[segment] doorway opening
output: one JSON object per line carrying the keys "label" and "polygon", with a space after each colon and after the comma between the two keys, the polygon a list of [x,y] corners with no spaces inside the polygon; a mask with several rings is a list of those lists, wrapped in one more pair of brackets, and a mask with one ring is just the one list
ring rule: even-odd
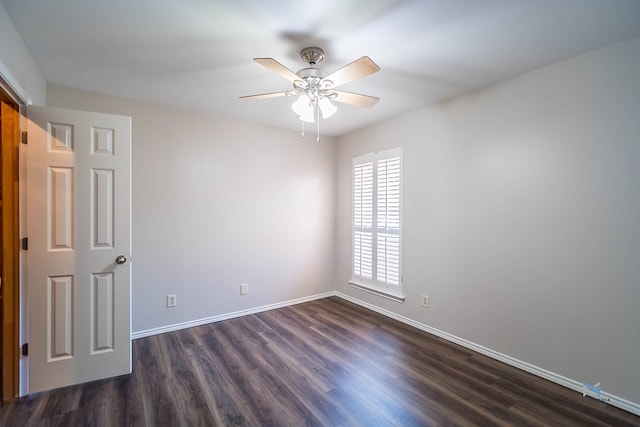
{"label": "doorway opening", "polygon": [[20,117],[18,104],[0,87],[0,327],[0,388],[2,400],[9,400],[18,397],[20,380],[19,373],[20,351],[20,275],[19,204],[19,150],[20,138],[19,123]]}

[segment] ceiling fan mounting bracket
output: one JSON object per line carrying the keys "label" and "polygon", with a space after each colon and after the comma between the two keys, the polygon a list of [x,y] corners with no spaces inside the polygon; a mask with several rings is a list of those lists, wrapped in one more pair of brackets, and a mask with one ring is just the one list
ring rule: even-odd
{"label": "ceiling fan mounting bracket", "polygon": [[306,47],[300,51],[300,56],[302,60],[312,66],[320,62],[324,59],[324,52],[321,48],[317,47]]}

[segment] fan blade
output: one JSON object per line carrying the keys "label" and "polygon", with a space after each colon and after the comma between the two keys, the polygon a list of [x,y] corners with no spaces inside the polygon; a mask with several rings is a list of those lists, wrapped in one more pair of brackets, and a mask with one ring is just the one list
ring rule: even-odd
{"label": "fan blade", "polygon": [[270,70],[275,72],[279,74],[286,79],[292,82],[302,80],[299,76],[289,69],[274,59],[272,58],[254,58],[254,61],[262,65]]}
{"label": "fan blade", "polygon": [[369,108],[373,107],[379,100],[379,98],[371,96],[348,92],[342,91],[334,91],[338,95],[332,100],[342,103],[358,106],[358,107]]}
{"label": "fan blade", "polygon": [[282,92],[278,92],[259,94],[253,95],[241,96],[238,98],[243,99],[264,99],[277,97],[284,96],[294,95],[298,94],[294,91],[280,91]]}
{"label": "fan blade", "polygon": [[329,80],[333,83],[333,87],[337,87],[341,85],[365,76],[378,72],[381,68],[373,62],[369,57],[364,56],[325,77],[322,81]]}

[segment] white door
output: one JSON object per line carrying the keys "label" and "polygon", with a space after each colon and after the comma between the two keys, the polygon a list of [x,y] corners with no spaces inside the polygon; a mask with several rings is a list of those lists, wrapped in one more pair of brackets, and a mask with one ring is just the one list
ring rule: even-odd
{"label": "white door", "polygon": [[26,268],[29,357],[29,393],[131,373],[131,271],[130,267],[131,237],[130,217],[131,205],[130,171],[131,121],[130,117],[39,107],[28,107],[28,143],[26,147],[27,179],[26,201],[28,248],[26,252]]}

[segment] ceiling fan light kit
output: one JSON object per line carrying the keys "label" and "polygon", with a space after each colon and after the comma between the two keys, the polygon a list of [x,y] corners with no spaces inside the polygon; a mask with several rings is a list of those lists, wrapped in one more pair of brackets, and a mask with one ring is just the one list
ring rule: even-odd
{"label": "ceiling fan light kit", "polygon": [[279,74],[293,83],[293,90],[245,96],[239,98],[244,99],[262,99],[283,96],[298,96],[297,100],[291,106],[293,111],[303,123],[302,135],[304,139],[304,122],[312,123],[317,122],[318,129],[317,136],[319,142],[319,130],[320,112],[323,119],[327,119],[335,114],[337,107],[331,101],[343,103],[365,108],[371,108],[378,102],[379,98],[360,94],[335,90],[335,87],[379,71],[381,69],[369,58],[364,56],[323,78],[320,70],[315,66],[324,59],[324,51],[318,47],[308,47],[301,50],[299,57],[310,66],[295,73],[272,58],[254,58],[254,61]]}

